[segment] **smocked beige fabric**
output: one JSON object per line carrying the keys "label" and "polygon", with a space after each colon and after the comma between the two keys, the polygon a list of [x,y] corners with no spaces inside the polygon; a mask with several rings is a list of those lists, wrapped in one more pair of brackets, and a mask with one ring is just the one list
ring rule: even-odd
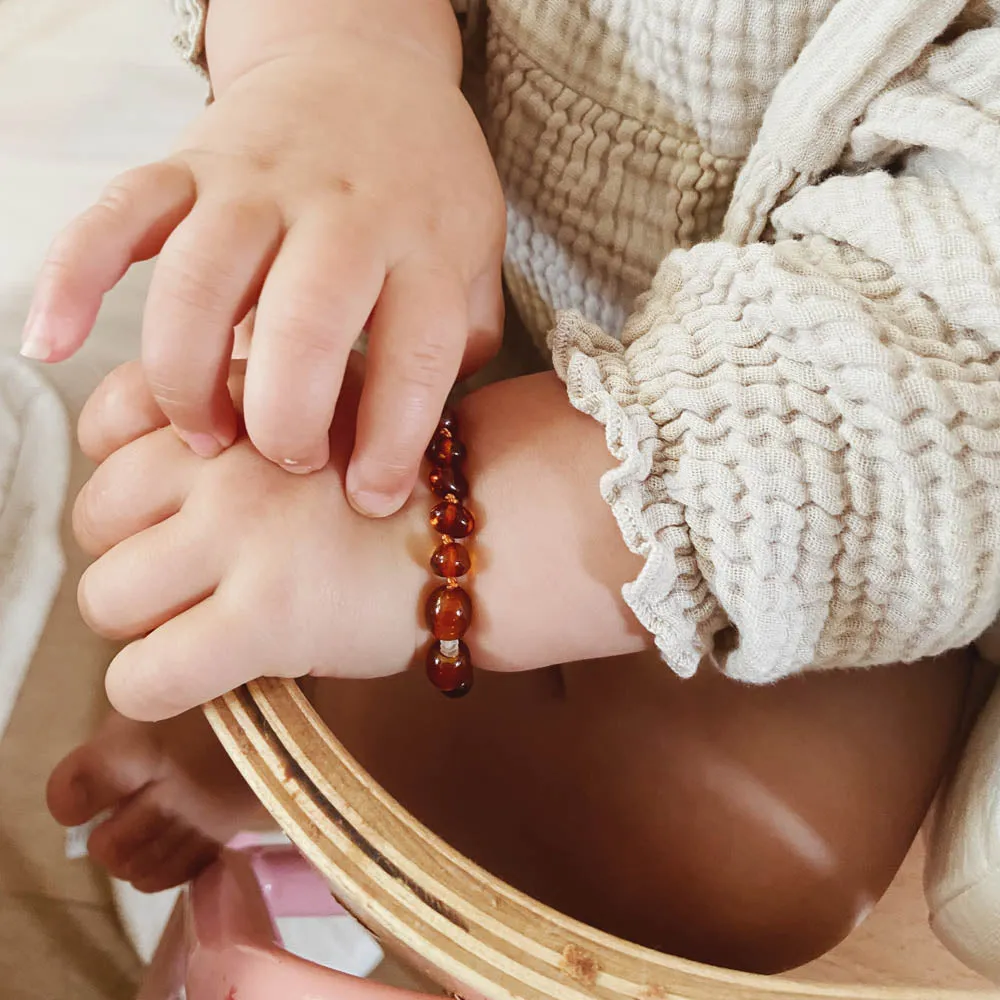
{"label": "smocked beige fabric", "polygon": [[[590,71],[602,109],[551,90],[546,132],[521,146],[523,179],[498,156],[512,201],[512,272],[554,305],[576,309],[561,316],[549,342],[574,404],[602,420],[620,464],[601,484],[629,546],[647,558],[644,571],[625,596],[676,671],[691,674],[727,622],[739,637],[723,666],[734,677],[762,683],[800,670],[911,660],[972,641],[992,622],[1000,600],[1000,314],[1000,119],[1000,30],[988,23],[945,44],[932,44],[961,11],[961,0],[842,0],[831,9],[788,4],[707,3],[684,23],[663,23],[664,12],[696,9],[683,3],[537,4],[539,12],[577,11],[554,23],[532,22],[553,48],[558,37],[572,38],[576,69],[563,69],[578,91]],[[616,59],[656,86],[662,105],[641,118],[659,124],[667,114],[697,134],[698,166],[675,168],[675,149],[689,150],[692,135],[675,147],[658,135],[656,162],[642,160],[642,133],[611,106],[628,111],[622,73],[587,70]],[[618,341],[609,336],[645,278],[647,235],[629,212],[653,220],[664,251],[712,234],[717,202],[729,197],[720,240],[669,252]],[[547,85],[548,71],[520,69],[505,74],[523,91]],[[650,37],[688,46],[652,66]],[[628,85],[635,115],[650,105],[650,89]],[[649,16],[595,23],[594,7]],[[638,189],[628,170],[655,179],[632,203],[617,194]],[[772,34],[785,67],[760,55]],[[566,26],[581,22],[588,10],[592,43]],[[548,198],[554,196],[556,226],[543,233]],[[731,190],[732,165],[723,156],[744,159]],[[493,34],[515,30],[498,14]]]}
{"label": "smocked beige fabric", "polygon": [[[618,465],[600,484],[630,548],[645,557],[645,568],[624,595],[674,670],[689,676],[709,654],[732,676],[760,684],[803,670],[912,660],[973,641],[996,619],[1000,601],[1000,0],[478,0],[455,0],[477,65],[485,66],[485,121],[508,200],[507,281],[523,319],[551,354],[574,405],[602,421]],[[998,942],[980,923],[998,913],[1000,750],[993,701],[943,807],[927,885],[935,926],[952,949],[988,974],[1000,977]],[[171,0],[181,16],[180,48],[202,66],[205,0]]]}
{"label": "smocked beige fabric", "polygon": [[[601,418],[622,464],[603,484],[630,546],[648,557],[644,573],[626,595],[672,665],[689,674],[725,621],[735,625],[740,641],[725,666],[735,677],[762,682],[804,669],[910,660],[973,641],[994,619],[1000,599],[1000,270],[1000,155],[1000,31],[994,26],[968,32],[948,45],[930,46],[961,4],[841,0],[776,90],[754,147],[740,174],[720,240],[668,256],[619,343],[577,316],[563,316],[552,337],[555,360],[576,404]],[[825,175],[847,161],[853,174]],[[770,227],[774,240],[753,243]],[[892,160],[894,172],[874,168]]]}
{"label": "smocked beige fabric", "polygon": [[185,59],[200,68],[204,68],[204,34],[207,0],[169,0],[177,18],[178,29],[175,38],[175,44]]}

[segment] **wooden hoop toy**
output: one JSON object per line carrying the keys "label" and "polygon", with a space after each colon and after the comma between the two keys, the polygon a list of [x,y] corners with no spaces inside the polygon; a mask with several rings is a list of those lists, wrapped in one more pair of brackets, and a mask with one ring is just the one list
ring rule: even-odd
{"label": "wooden hoop toy", "polygon": [[261,680],[215,701],[205,709],[210,722],[243,776],[291,840],[325,878],[337,900],[393,952],[457,998],[487,1000],[865,1000],[972,1000],[975,991],[798,983],[788,979],[750,975],[699,965],[626,942],[554,911],[505,884],[451,848],[402,808],[366,773],[335,738],[293,681]]}

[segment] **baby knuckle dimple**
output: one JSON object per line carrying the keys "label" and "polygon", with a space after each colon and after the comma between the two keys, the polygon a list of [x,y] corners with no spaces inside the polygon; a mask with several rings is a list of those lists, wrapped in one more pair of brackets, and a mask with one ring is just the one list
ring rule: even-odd
{"label": "baby knuckle dimple", "polygon": [[238,197],[227,203],[227,210],[233,222],[233,227],[237,234],[250,230],[257,231],[261,226],[284,222],[284,213],[280,199],[267,191],[260,191],[254,186],[248,194]]}
{"label": "baby knuckle dimple", "polygon": [[220,510],[225,512],[226,536],[232,538],[246,538],[275,493],[274,480],[281,474],[268,463],[262,463],[249,446],[242,444],[231,448],[209,463],[202,463],[202,471],[186,497],[179,513],[175,516],[190,522],[190,535],[206,536],[218,522]]}
{"label": "baby knuckle dimple", "polygon": [[[289,576],[281,564],[272,559],[258,558],[248,560],[235,569],[215,591],[215,598],[219,603],[221,615],[233,620],[241,620],[243,608],[250,607],[269,608],[270,621],[280,621],[288,624],[293,631],[303,624],[303,605],[308,603],[300,589],[289,585]],[[269,676],[291,676],[298,672],[295,659],[283,656],[273,657],[270,650],[262,643],[258,667]],[[289,564],[296,565],[295,553],[293,548],[286,557]]]}
{"label": "baby knuckle dimple", "polygon": [[230,194],[212,204],[208,214],[211,225],[221,242],[238,249],[249,241],[257,241],[257,237],[280,226],[281,212],[275,200],[267,195],[241,194]]}

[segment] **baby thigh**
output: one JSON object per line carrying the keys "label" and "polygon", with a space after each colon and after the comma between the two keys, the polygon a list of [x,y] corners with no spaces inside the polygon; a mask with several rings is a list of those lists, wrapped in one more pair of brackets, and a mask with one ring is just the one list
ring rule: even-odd
{"label": "baby thigh", "polygon": [[337,733],[382,783],[422,820],[479,863],[537,898],[605,930],[674,954],[735,968],[768,973],[802,964],[832,947],[854,927],[888,886],[923,820],[954,744],[968,675],[966,658],[960,654],[915,665],[808,675],[764,688],[742,686],[708,670],[681,682],[653,655],[582,664],[529,675],[479,676],[476,693],[458,704],[440,698],[418,677],[341,685],[323,710]]}
{"label": "baby thigh", "polygon": [[[598,668],[615,672],[601,683],[597,672],[568,673],[569,700],[593,706],[589,737],[579,756],[578,782],[599,788],[604,808],[590,819],[603,827],[599,839],[580,821],[580,850],[602,851],[609,885],[601,902],[609,930],[688,957],[751,971],[771,972],[793,967],[829,950],[851,931],[886,890],[919,829],[953,749],[969,672],[964,654],[914,665],[816,674],[761,688],[743,686],[708,671],[687,682],[677,681],[650,659]],[[581,877],[595,879],[596,869],[580,864]],[[584,916],[594,922],[596,901]],[[581,890],[576,907],[588,905]]]}

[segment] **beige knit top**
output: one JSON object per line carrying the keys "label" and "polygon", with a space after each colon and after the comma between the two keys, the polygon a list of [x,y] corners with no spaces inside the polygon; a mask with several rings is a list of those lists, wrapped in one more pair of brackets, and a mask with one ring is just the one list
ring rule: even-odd
{"label": "beige knit top", "polygon": [[[971,642],[987,628],[1000,610],[1000,0],[538,0],[466,0],[461,6],[474,58],[485,66],[488,129],[509,204],[506,279],[526,323],[548,345],[574,405],[602,422],[618,466],[600,482],[629,548],[645,557],[644,570],[623,594],[674,670],[689,676],[727,625],[736,629],[714,652],[729,675],[762,683],[805,669],[911,660]],[[205,0],[172,0],[183,18],[180,42],[189,58],[199,62]]]}

